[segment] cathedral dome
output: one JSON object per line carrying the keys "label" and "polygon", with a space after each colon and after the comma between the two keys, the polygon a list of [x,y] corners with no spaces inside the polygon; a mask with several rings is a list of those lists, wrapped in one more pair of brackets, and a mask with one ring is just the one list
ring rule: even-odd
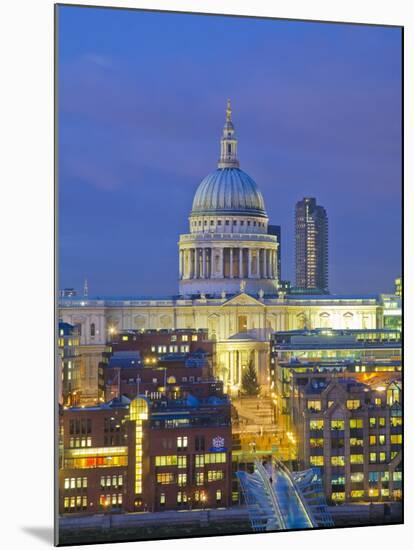
{"label": "cathedral dome", "polygon": [[264,202],[263,197],[254,180],[246,173],[237,167],[222,167],[211,173],[202,180],[195,194],[192,207],[192,215],[198,215],[225,214],[248,215],[266,217]]}
{"label": "cathedral dome", "polygon": [[233,215],[249,215],[267,218],[263,197],[254,180],[247,174],[239,168],[239,162],[237,156],[237,140],[231,116],[232,110],[228,100],[225,123],[221,140],[221,151],[217,169],[202,180],[194,196],[191,216],[224,214]]}

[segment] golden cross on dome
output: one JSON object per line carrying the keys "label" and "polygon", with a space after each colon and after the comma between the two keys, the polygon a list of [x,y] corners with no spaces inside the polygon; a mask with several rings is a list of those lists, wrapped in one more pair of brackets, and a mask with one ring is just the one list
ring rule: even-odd
{"label": "golden cross on dome", "polygon": [[231,116],[232,112],[230,99],[228,99],[227,102],[226,117],[227,121],[231,121]]}

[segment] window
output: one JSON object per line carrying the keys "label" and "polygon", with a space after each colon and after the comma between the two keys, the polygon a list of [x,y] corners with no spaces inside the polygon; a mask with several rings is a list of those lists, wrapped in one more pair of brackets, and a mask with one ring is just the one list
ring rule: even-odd
{"label": "window", "polygon": [[369,460],[371,463],[375,463],[377,458],[377,453],[373,452],[370,452],[369,456]]}
{"label": "window", "polygon": [[96,329],[95,328],[95,323],[91,323],[90,326],[90,336],[93,337],[95,336]]}
{"label": "window", "polygon": [[370,435],[369,437],[369,441],[370,445],[376,445],[376,435]]}
{"label": "window", "polygon": [[221,501],[222,497],[222,490],[220,489],[219,488],[216,492],[216,500],[217,502]]}
{"label": "window", "polygon": [[323,466],[324,462],[324,457],[322,456],[310,456],[310,464],[312,464],[314,466]]}
{"label": "window", "polygon": [[364,456],[361,454],[351,454],[350,457],[350,463],[353,464],[363,464],[364,462]]}
{"label": "window", "polygon": [[186,503],[187,501],[187,496],[185,492],[181,491],[180,490],[177,494],[177,503]]}
{"label": "window", "polygon": [[385,434],[380,434],[378,437],[378,441],[380,445],[385,445],[386,441]]}
{"label": "window", "polygon": [[393,416],[392,418],[391,416],[390,422],[392,427],[402,426],[402,417]]}
{"label": "window", "polygon": [[313,448],[323,448],[324,443],[324,439],[322,438],[310,438],[309,441],[310,447]]}
{"label": "window", "polygon": [[333,475],[331,479],[331,484],[334,485],[341,485],[345,484],[345,477],[341,475]]}
{"label": "window", "polygon": [[157,483],[160,484],[165,485],[174,483],[175,479],[174,478],[174,474],[172,473],[158,473],[157,476]]}
{"label": "window", "polygon": [[352,429],[359,428],[363,428],[363,419],[350,419],[349,422],[349,427]]}
{"label": "window", "polygon": [[188,340],[188,336],[187,334],[183,334],[181,339],[182,339],[183,342],[187,342]]}
{"label": "window", "polygon": [[218,452],[219,453],[208,453],[204,455],[205,464],[212,464],[225,463],[226,461],[226,453],[222,453]]}
{"label": "window", "polygon": [[363,446],[363,439],[359,438],[352,437],[354,438],[350,438],[350,446]]}
{"label": "window", "polygon": [[380,417],[378,418],[379,426],[381,427],[385,427],[386,423],[386,421],[385,417]]}
{"label": "window", "polygon": [[203,467],[205,462],[204,461],[204,456],[205,455],[199,454],[195,456],[195,466],[198,467]]}
{"label": "window", "polygon": [[364,480],[364,474],[361,472],[354,472],[356,473],[351,473],[350,478],[352,483],[353,482],[363,482]]}
{"label": "window", "polygon": [[402,434],[395,434],[390,436],[390,441],[392,445],[395,444],[402,444]]}
{"label": "window", "polygon": [[199,486],[204,484],[204,472],[196,472],[196,485]]}
{"label": "window", "polygon": [[188,445],[188,437],[186,436],[179,436],[181,437],[177,437],[177,448],[180,449],[187,449]]}
{"label": "window", "polygon": [[378,482],[379,478],[379,472],[373,471],[375,472],[369,472],[368,477],[370,483],[374,483]]}
{"label": "window", "polygon": [[347,400],[346,405],[349,410],[351,410],[358,409],[360,406],[360,400]]}
{"label": "window", "polygon": [[193,343],[194,341],[198,341],[198,335],[192,335],[192,339]]}
{"label": "window", "polygon": [[345,492],[333,492],[331,496],[332,500],[335,501],[344,501],[345,499]]}
{"label": "window", "polygon": [[371,428],[376,426],[376,417],[370,417],[369,420],[369,424]]}
{"label": "window", "polygon": [[308,400],[308,410],[319,411],[321,411],[321,401],[317,400]]}
{"label": "window", "polygon": [[386,453],[384,452],[380,452],[379,455],[379,462],[381,462],[381,463],[386,461]]}
{"label": "window", "polygon": [[178,476],[178,485],[181,487],[186,485],[187,481],[187,474],[185,473],[179,473]]}
{"label": "window", "polygon": [[183,455],[181,455],[176,458],[178,459],[177,466],[180,469],[185,469],[187,466],[187,456]]}
{"label": "window", "polygon": [[195,450],[198,451],[204,451],[205,449],[205,437],[203,436],[196,436],[195,441]]}
{"label": "window", "polygon": [[350,494],[351,498],[363,498],[365,493],[363,490],[352,490]]}
{"label": "window", "polygon": [[165,493],[161,493],[160,496],[160,505],[165,505],[166,500]]}
{"label": "window", "polygon": [[323,430],[324,425],[324,421],[322,420],[310,420],[309,422],[309,426],[310,430]]}
{"label": "window", "polygon": [[331,456],[331,465],[334,466],[344,466],[345,464],[345,457],[343,456]]}
{"label": "window", "polygon": [[175,455],[166,455],[162,456],[156,456],[155,459],[155,466],[161,467],[164,466],[176,466],[177,464],[177,456]]}
{"label": "window", "polygon": [[210,482],[216,481],[224,479],[224,471],[220,470],[209,470],[207,474],[207,481]]}
{"label": "window", "polygon": [[338,430],[344,430],[344,426],[345,424],[344,420],[331,420],[331,429]]}

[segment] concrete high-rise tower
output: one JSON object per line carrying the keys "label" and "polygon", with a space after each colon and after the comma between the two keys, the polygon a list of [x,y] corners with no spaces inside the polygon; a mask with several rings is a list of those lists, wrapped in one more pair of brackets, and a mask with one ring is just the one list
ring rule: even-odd
{"label": "concrete high-rise tower", "polygon": [[307,291],[328,293],[328,218],[325,209],[316,203],[316,199],[306,197],[296,204],[295,214],[296,272],[296,287]]}

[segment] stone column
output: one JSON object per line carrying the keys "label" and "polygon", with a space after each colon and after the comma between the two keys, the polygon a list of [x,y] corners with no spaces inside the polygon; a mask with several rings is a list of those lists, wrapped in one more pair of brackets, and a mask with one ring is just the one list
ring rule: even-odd
{"label": "stone column", "polygon": [[229,277],[232,278],[233,278],[233,248],[230,248],[229,251],[229,264],[230,262],[229,269]]}
{"label": "stone column", "polygon": [[206,278],[206,250],[204,247],[202,250],[202,278]]}
{"label": "stone column", "polygon": [[239,248],[239,278],[242,279],[243,277],[243,248]]}
{"label": "stone column", "polygon": [[252,259],[251,248],[248,248],[248,270],[247,277],[250,278],[251,278],[251,263]]}
{"label": "stone column", "polygon": [[277,256],[276,251],[273,251],[273,259],[274,277],[272,278],[276,279],[277,277]]}
{"label": "stone column", "polygon": [[256,278],[260,278],[260,249],[257,249],[256,254]]}
{"label": "stone column", "polygon": [[224,248],[220,248],[220,274],[221,278],[224,278]]}

